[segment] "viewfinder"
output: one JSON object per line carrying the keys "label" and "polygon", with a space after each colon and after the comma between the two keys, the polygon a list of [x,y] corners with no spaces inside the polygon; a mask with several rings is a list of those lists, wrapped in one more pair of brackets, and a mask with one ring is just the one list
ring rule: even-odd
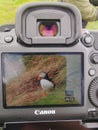
{"label": "viewfinder", "polygon": [[53,36],[51,37],[57,36],[58,33],[59,23],[58,21],[50,20],[43,20],[45,21],[41,20],[39,22],[39,26],[38,30],[40,35],[43,36],[47,36],[45,37],[49,36]]}

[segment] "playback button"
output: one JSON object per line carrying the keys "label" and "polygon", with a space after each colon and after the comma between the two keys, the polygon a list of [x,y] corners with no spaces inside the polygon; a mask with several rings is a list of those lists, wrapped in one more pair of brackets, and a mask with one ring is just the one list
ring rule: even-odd
{"label": "playback button", "polygon": [[13,41],[13,37],[11,36],[6,36],[4,39],[5,42],[7,43],[11,43]]}

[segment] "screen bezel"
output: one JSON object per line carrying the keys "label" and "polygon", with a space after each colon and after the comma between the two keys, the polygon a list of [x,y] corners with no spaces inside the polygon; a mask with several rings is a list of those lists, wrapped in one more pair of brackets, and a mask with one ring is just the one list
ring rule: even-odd
{"label": "screen bezel", "polygon": [[[29,53],[31,52],[22,52],[24,53],[16,52],[5,52],[1,54],[1,61],[2,75],[2,86],[3,90],[2,88],[3,92],[3,106],[5,109],[12,108],[23,108],[21,109],[26,108],[34,108],[39,107],[37,108],[52,107],[82,107],[84,104],[84,54],[81,52],[50,52],[52,53],[48,52],[37,52],[31,53],[33,52]],[[80,55],[81,57],[81,104],[55,104],[47,105],[49,104],[43,105],[30,105],[26,106],[28,105],[24,106],[7,106],[6,101],[6,93],[5,89],[6,87],[5,78],[3,66],[4,66],[2,55],[4,54],[12,54],[27,55],[62,55],[60,54],[69,55]]]}

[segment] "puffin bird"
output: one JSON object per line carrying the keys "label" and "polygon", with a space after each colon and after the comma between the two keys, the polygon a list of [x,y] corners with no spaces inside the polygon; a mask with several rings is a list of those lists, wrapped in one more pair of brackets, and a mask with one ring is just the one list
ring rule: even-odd
{"label": "puffin bird", "polygon": [[43,90],[45,90],[45,91],[53,89],[55,86],[53,82],[53,80],[52,82],[50,78],[49,80],[48,74],[43,72],[38,75],[38,80],[40,80],[40,84]]}

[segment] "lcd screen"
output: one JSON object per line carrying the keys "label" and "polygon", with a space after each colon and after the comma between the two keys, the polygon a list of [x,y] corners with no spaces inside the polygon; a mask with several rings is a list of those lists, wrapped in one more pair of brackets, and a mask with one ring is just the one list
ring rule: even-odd
{"label": "lcd screen", "polygon": [[3,91],[4,107],[7,108],[18,107],[22,108],[25,107],[46,106],[82,106],[84,101],[83,97],[83,91],[84,85],[83,87],[84,71],[84,63],[83,54],[81,53],[65,53],[61,52],[59,53],[3,53],[2,56],[2,77],[3,77],[2,81],[3,87]]}

